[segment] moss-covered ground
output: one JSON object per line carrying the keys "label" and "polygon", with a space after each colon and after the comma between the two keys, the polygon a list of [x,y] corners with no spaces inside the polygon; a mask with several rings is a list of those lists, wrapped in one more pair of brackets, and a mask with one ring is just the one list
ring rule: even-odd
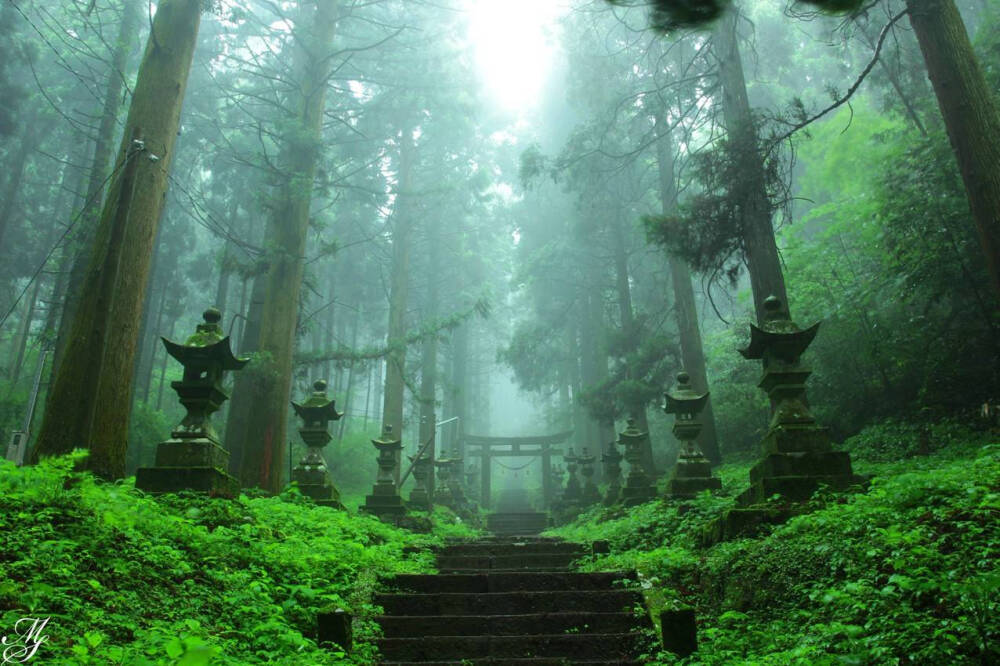
{"label": "moss-covered ground", "polygon": [[[374,664],[372,596],[380,579],[402,572],[433,572],[432,546],[449,536],[470,536],[474,533],[441,509],[431,516],[434,527],[428,535],[395,528],[363,514],[316,507],[293,491],[278,497],[214,499],[192,495],[170,495],[155,499],[135,491],[130,481],[110,485],[73,471],[76,455],[21,469],[0,461],[0,634],[14,639],[14,624],[23,617],[50,618],[44,632],[48,637],[31,660],[40,664],[159,665],[196,666],[202,664]],[[334,648],[320,648],[315,641],[316,614],[338,606],[355,614],[355,652],[349,656]]]}
{"label": "moss-covered ground", "polygon": [[[661,607],[695,607],[699,626],[699,652],[683,660],[668,654],[649,655],[650,664],[859,664],[955,665],[1000,663],[1000,447],[996,433],[976,432],[950,422],[923,429],[894,423],[872,428],[844,444],[853,454],[856,470],[873,476],[868,493],[848,495],[817,493],[808,512],[762,535],[700,548],[697,539],[703,525],[733,505],[732,497],[747,484],[748,465],[725,465],[720,471],[727,493],[716,497],[707,494],[690,502],[654,501],[627,511],[596,509],[550,533],[572,540],[608,539],[612,552],[585,563],[586,570],[635,569],[654,613]],[[930,444],[930,455],[912,455]]]}

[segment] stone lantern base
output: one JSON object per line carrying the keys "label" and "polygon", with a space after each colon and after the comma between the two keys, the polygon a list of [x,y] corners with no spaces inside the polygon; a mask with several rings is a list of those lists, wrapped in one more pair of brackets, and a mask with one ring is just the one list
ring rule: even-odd
{"label": "stone lantern base", "polygon": [[238,480],[228,474],[229,454],[218,442],[207,438],[184,439],[175,437],[157,445],[155,467],[138,469],[136,475],[136,488],[151,494],[159,494],[186,491],[202,492],[213,496],[234,497],[238,495],[240,488]]}
{"label": "stone lantern base", "polygon": [[673,475],[667,483],[667,496],[676,499],[691,499],[706,490],[719,491],[722,487],[721,479],[711,476],[711,465],[709,461],[703,458],[687,458],[681,457],[677,461]]}
{"label": "stone lantern base", "polygon": [[623,503],[624,507],[634,507],[645,503],[655,498],[655,490],[652,486],[640,487],[631,487],[626,486],[622,491]]}
{"label": "stone lantern base", "polygon": [[588,479],[588,481],[584,486],[582,491],[581,502],[584,506],[588,506],[601,503],[603,499],[597,486],[593,481]]}
{"label": "stone lantern base", "polygon": [[819,426],[794,426],[780,425],[771,429],[763,441],[765,457],[750,469],[750,487],[737,497],[737,505],[745,507],[765,502],[769,498],[777,494],[790,501],[807,501],[822,484],[837,490],[845,490],[852,486],[865,486],[868,479],[853,473],[850,457],[847,452],[832,450],[827,428]]}
{"label": "stone lantern base", "polygon": [[388,519],[393,520],[406,514],[406,509],[402,497],[396,492],[395,485],[391,484],[376,484],[373,489],[372,494],[365,497],[365,504],[360,508],[365,512],[370,513],[383,520]]}
{"label": "stone lantern base", "polygon": [[296,467],[292,473],[292,480],[296,482],[299,491],[303,495],[311,498],[316,505],[342,510],[346,509],[340,500],[339,491],[330,483],[326,468],[312,468]]}

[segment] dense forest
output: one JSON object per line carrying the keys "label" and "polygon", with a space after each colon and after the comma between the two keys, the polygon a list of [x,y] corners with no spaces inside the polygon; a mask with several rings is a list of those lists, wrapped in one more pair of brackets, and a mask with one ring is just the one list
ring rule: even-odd
{"label": "dense forest", "polygon": [[0,0],[0,451],[0,664],[1000,664],[1000,99],[1000,1],[978,0]]}

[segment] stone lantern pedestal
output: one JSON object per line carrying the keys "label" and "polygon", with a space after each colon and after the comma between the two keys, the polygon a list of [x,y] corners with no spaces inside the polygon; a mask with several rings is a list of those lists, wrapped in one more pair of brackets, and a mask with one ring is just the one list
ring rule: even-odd
{"label": "stone lantern pedestal", "polygon": [[345,508],[340,501],[339,492],[330,480],[329,473],[321,452],[332,438],[328,431],[328,423],[332,420],[339,420],[343,415],[335,410],[335,401],[328,398],[326,393],[327,383],[321,379],[313,384],[314,392],[304,404],[292,403],[293,408],[304,424],[298,431],[308,449],[306,457],[292,470],[291,479],[297,483],[299,491],[304,495],[312,498],[317,505],[340,509]]}
{"label": "stone lantern pedestal", "polygon": [[790,319],[783,303],[774,296],[765,301],[765,316],[761,328],[751,325],[751,341],[747,348],[739,351],[746,359],[762,359],[765,371],[759,385],[767,392],[772,403],[773,415],[762,443],[765,457],[750,469],[750,488],[738,496],[737,501],[742,507],[761,503],[776,494],[793,501],[807,500],[823,483],[838,490],[865,483],[866,479],[853,474],[848,452],[833,450],[828,429],[817,424],[809,410],[805,396],[805,382],[811,371],[800,362],[800,357],[812,342],[819,328],[818,323],[807,329],[801,329]]}
{"label": "stone lantern pedestal", "polygon": [[428,491],[428,483],[429,477],[433,472],[433,462],[428,454],[424,454],[418,458],[415,456],[408,456],[409,460],[413,463],[413,473],[415,484],[407,503],[408,507],[414,510],[421,511],[430,511],[432,507],[431,497]]}
{"label": "stone lantern pedestal", "polygon": [[157,494],[187,490],[219,496],[233,497],[239,493],[239,482],[227,473],[230,453],[223,448],[211,422],[211,415],[229,398],[221,386],[224,373],[241,369],[248,361],[234,356],[220,325],[221,313],[213,307],[203,313],[204,323],[198,325],[195,333],[183,344],[161,338],[168,353],[184,366],[182,380],[170,382],[187,412],[182,422],[171,432],[171,438],[157,445],[154,467],[137,469],[136,488],[152,494]]}
{"label": "stone lantern pedestal", "polygon": [[[773,295],[764,302],[765,314],[760,328],[751,324],[751,341],[747,348],[739,351],[745,358],[763,360],[764,374],[759,386],[769,394],[773,412],[768,431],[763,440],[764,458],[750,469],[750,488],[737,496],[737,507],[705,526],[700,541],[705,546],[726,540],[755,533],[763,526],[780,524],[803,511],[801,501],[808,500],[822,484],[838,490],[867,485],[867,478],[854,474],[848,452],[833,451],[828,429],[817,424],[810,412],[805,397],[805,382],[810,372],[800,361],[801,356],[811,343],[818,331],[819,323],[803,330],[791,320],[784,304]],[[786,501],[778,504],[764,504],[775,494]]]}
{"label": "stone lantern pedestal", "polygon": [[604,468],[605,477],[610,480],[602,503],[606,506],[612,506],[620,502],[622,498],[621,473],[621,460],[624,458],[618,450],[614,441],[608,444],[606,449],[601,458]]}
{"label": "stone lantern pedestal", "polygon": [[571,447],[568,453],[564,457],[564,461],[566,465],[567,477],[566,485],[562,495],[562,500],[564,504],[578,503],[581,499],[582,495],[581,485],[577,474],[579,463],[579,458]]}
{"label": "stone lantern pedestal", "polygon": [[648,435],[636,427],[634,419],[629,419],[625,430],[619,434],[619,441],[623,444],[625,451],[625,458],[630,467],[622,493],[624,505],[628,507],[637,506],[655,498],[655,489],[643,465],[643,443]]}
{"label": "stone lantern pedestal", "polygon": [[698,394],[691,389],[690,376],[682,371],[677,376],[677,387],[672,391],[665,394],[664,412],[677,415],[672,429],[680,444],[678,459],[672,476],[667,483],[667,496],[676,499],[689,499],[706,490],[721,490],[722,486],[720,479],[711,476],[711,462],[704,456],[697,442],[697,438],[702,428],[702,423],[698,418],[710,394]]}
{"label": "stone lantern pedestal", "polygon": [[385,425],[381,439],[371,440],[379,454],[377,459],[378,469],[377,479],[371,494],[367,496],[362,510],[377,516],[381,519],[395,520],[404,515],[406,511],[395,480],[395,471],[398,459],[398,455],[402,448],[402,444],[400,440],[393,437],[392,425]]}
{"label": "stone lantern pedestal", "polygon": [[595,472],[594,465],[596,461],[596,456],[588,454],[588,448],[584,447],[578,459],[581,469],[581,474],[584,480],[581,495],[581,503],[585,506],[589,506],[601,502],[602,499],[597,486],[593,479]]}

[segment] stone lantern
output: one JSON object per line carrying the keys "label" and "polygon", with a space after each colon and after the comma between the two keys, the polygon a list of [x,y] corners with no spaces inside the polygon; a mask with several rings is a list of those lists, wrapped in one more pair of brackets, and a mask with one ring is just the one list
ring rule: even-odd
{"label": "stone lantern", "polygon": [[478,465],[474,461],[465,469],[465,477],[466,487],[471,499],[478,499],[477,495],[479,483],[478,482],[481,477],[481,472]]}
{"label": "stone lantern", "polygon": [[408,458],[413,464],[413,473],[415,484],[408,501],[409,507],[415,510],[424,511],[430,511],[432,507],[431,498],[428,488],[429,477],[433,472],[433,462],[430,455],[426,452],[422,455],[418,456],[408,456]]}
{"label": "stone lantern", "polygon": [[235,496],[240,489],[237,480],[228,474],[229,452],[223,448],[211,422],[211,415],[219,409],[228,396],[221,386],[225,372],[241,370],[249,360],[236,358],[232,353],[228,336],[224,336],[220,325],[221,313],[214,307],[203,312],[204,323],[198,325],[195,333],[182,344],[161,338],[169,355],[181,363],[184,369],[182,379],[171,383],[187,413],[181,422],[171,433],[171,438],[157,445],[154,467],[137,469],[136,488],[151,493],[162,493],[189,490],[223,496]]}
{"label": "stone lantern", "polygon": [[551,499],[551,506],[557,506],[563,501],[563,487],[564,469],[558,465],[552,465],[550,472],[551,485],[553,492]]}
{"label": "stone lantern", "polygon": [[655,489],[643,465],[643,445],[648,434],[636,428],[635,419],[630,418],[627,422],[627,428],[619,434],[619,439],[625,450],[624,456],[630,467],[626,480],[626,484],[622,491],[625,506],[629,507],[638,505],[655,498]]}
{"label": "stone lantern", "polygon": [[622,500],[621,472],[621,462],[623,458],[622,454],[617,449],[616,442],[612,441],[607,446],[601,457],[604,468],[605,478],[609,479],[609,484],[603,502],[604,506],[613,506]]}
{"label": "stone lantern", "polygon": [[840,489],[864,483],[864,479],[853,474],[848,452],[833,451],[828,429],[817,424],[808,407],[805,395],[805,382],[811,372],[799,359],[813,340],[819,328],[819,323],[803,330],[790,319],[787,309],[780,299],[770,296],[764,302],[764,314],[760,327],[751,324],[751,343],[739,352],[747,359],[762,360],[765,374],[758,385],[768,393],[773,409],[768,431],[763,440],[764,458],[750,470],[751,487],[737,498],[739,505],[746,506],[760,503],[776,493],[792,500],[804,500],[809,498],[821,483]]}
{"label": "stone lantern", "polygon": [[563,456],[568,476],[565,489],[562,496],[563,503],[572,503],[577,502],[581,499],[582,493],[580,483],[577,474],[579,459],[576,455],[574,449],[570,448],[567,454]]}
{"label": "stone lantern", "polygon": [[699,447],[697,440],[703,425],[699,417],[709,397],[709,393],[699,394],[692,390],[690,376],[682,370],[677,376],[677,385],[675,389],[665,394],[664,412],[676,415],[672,431],[680,443],[677,462],[672,477],[667,484],[667,496],[675,498],[692,498],[703,490],[721,490],[721,480],[711,476],[711,465]]}
{"label": "stone lantern", "polygon": [[585,446],[577,460],[580,465],[580,470],[584,480],[581,497],[582,502],[585,506],[597,503],[601,501],[600,493],[593,479],[595,472],[594,466],[596,461],[596,456],[589,454],[588,450]]}
{"label": "stone lantern", "polygon": [[399,453],[403,447],[400,440],[394,437],[392,426],[386,423],[381,438],[371,441],[378,452],[378,476],[371,495],[366,496],[366,500],[363,506],[364,510],[381,518],[395,518],[405,514],[405,508],[394,478]]}
{"label": "stone lantern", "polygon": [[306,456],[292,471],[291,478],[296,482],[301,493],[313,499],[316,504],[339,509],[345,508],[340,501],[339,492],[330,481],[329,473],[322,455],[322,449],[333,439],[328,431],[328,422],[339,420],[343,415],[335,410],[335,401],[327,397],[327,381],[319,380],[314,383],[312,395],[302,404],[292,402],[293,409],[304,424],[299,428],[299,434],[308,448]]}

